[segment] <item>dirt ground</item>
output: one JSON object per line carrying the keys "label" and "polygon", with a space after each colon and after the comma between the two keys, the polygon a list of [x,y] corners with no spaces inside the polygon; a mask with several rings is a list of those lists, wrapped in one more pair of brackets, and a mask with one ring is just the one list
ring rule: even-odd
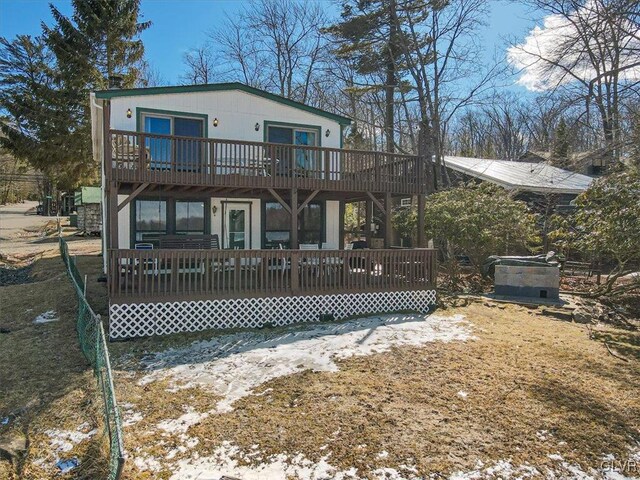
{"label": "dirt ground", "polygon": [[[602,470],[605,459],[629,460],[640,452],[640,334],[603,327],[588,327],[553,318],[539,309],[479,301],[465,300],[436,313],[447,316],[464,315],[475,339],[463,342],[435,342],[416,347],[393,348],[388,352],[337,360],[338,372],[316,372],[311,369],[266,381],[250,395],[236,401],[231,412],[204,415],[219,399],[204,388],[187,384],[185,389],[163,376],[154,381],[143,380],[150,369],[141,367],[155,350],[183,348],[202,334],[112,344],[118,394],[129,419],[125,442],[137,461],[127,463],[126,478],[197,478],[175,475],[178,466],[211,458],[223,463],[220,446],[230,446],[235,464],[250,466],[243,478],[270,478],[260,466],[284,455],[290,459],[301,455],[312,466],[328,461],[335,470],[328,476],[298,478],[338,478],[338,473],[355,468],[360,478],[388,478],[377,475],[386,469],[402,475],[393,478],[584,478],[574,472],[586,472],[595,478],[606,475]],[[169,420],[184,419],[196,414],[196,419],[172,431],[160,427]],[[212,350],[199,359],[204,362],[216,357]],[[251,466],[265,475],[251,476]],[[208,476],[203,465],[202,478],[217,478]],[[606,349],[604,339],[616,356]],[[626,473],[631,479],[639,472]]]}

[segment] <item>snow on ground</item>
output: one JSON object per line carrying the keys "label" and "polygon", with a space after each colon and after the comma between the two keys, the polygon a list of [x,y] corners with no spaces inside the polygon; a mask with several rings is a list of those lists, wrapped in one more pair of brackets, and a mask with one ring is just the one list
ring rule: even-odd
{"label": "snow on ground", "polygon": [[[141,470],[156,472],[168,467],[172,473],[171,480],[218,480],[224,476],[246,480],[281,480],[287,478],[302,480],[416,480],[423,477],[407,462],[393,468],[387,467],[361,473],[355,468],[340,469],[331,465],[331,445],[321,447],[322,458],[316,463],[301,454],[265,456],[255,444],[250,451],[242,451],[228,441],[216,446],[211,456],[201,457],[196,451],[185,457],[200,441],[187,435],[189,428],[207,416],[232,410],[235,401],[248,395],[264,395],[271,389],[253,392],[264,382],[308,369],[331,372],[339,370],[335,360],[387,351],[396,346],[420,346],[430,342],[466,341],[472,339],[471,327],[461,315],[446,317],[435,315],[383,315],[340,323],[299,326],[276,331],[246,332],[224,335],[150,355],[143,360],[147,373],[138,381],[142,385],[168,378],[175,389],[198,386],[222,398],[212,411],[198,412],[187,406],[180,417],[162,420],[156,426],[164,438],[174,436],[174,446],[164,457],[155,457],[141,452],[134,455],[134,463]],[[612,470],[585,470],[567,462],[560,454],[551,454],[553,466],[537,467],[531,464],[517,465],[506,459],[477,464],[471,471],[458,471],[449,476],[449,480],[510,479],[538,478],[588,480],[627,480],[634,478]],[[128,420],[132,425],[142,418],[133,405],[125,404]],[[548,439],[550,432],[540,431],[536,433],[537,439]],[[630,452],[630,460],[640,459],[640,450]],[[383,461],[390,455],[384,449],[376,456]],[[463,400],[469,394],[461,389],[456,395]],[[444,478],[438,474],[429,478]]]}
{"label": "snow on ground", "polygon": [[97,429],[95,429],[85,432],[89,427],[88,423],[83,423],[76,431],[51,429],[44,432],[50,439],[50,444],[56,452],[67,452],[73,449],[74,445],[90,438],[97,433]]}
{"label": "snow on ground", "polygon": [[214,410],[220,413],[231,411],[235,401],[253,393],[254,388],[269,380],[307,370],[334,372],[339,369],[334,360],[388,351],[395,346],[420,346],[430,342],[464,341],[472,338],[469,325],[461,315],[446,317],[437,315],[401,314],[389,314],[339,323],[313,325],[305,328],[295,327],[276,332],[245,332],[220,336],[207,341],[196,342],[186,347],[173,349],[154,354],[142,362],[149,372],[140,381],[141,385],[168,377],[176,388],[199,386],[208,389],[214,394],[222,397]]}
{"label": "snow on ground", "polygon": [[[257,447],[251,452],[243,452],[236,446],[228,442],[223,442],[210,457],[196,457],[179,461],[170,480],[218,480],[225,477],[238,478],[245,480],[281,480],[285,479],[308,480],[362,480],[366,478],[378,480],[427,480],[413,467],[404,464],[396,468],[379,468],[369,472],[360,472],[355,468],[340,470],[330,464],[331,452],[326,452],[319,462],[314,463],[300,454],[291,457],[283,454],[271,456],[260,463],[252,466],[247,465],[263,459]],[[473,470],[455,472],[448,477],[449,480],[479,480],[486,479],[517,480],[533,478],[572,480],[631,480],[638,477],[624,475],[618,472],[612,471],[602,470],[590,469],[586,472],[577,466],[568,463],[559,455],[552,459],[557,464],[552,467],[536,467],[530,464],[515,465],[509,460],[500,460],[488,463],[478,462]],[[429,479],[448,478],[438,474],[432,474]]]}
{"label": "snow on ground", "polygon": [[[224,442],[214,452],[211,457],[184,460],[178,461],[178,467],[170,480],[218,480],[223,476],[240,478],[244,480],[281,480],[291,478],[301,480],[361,480],[356,469],[340,470],[332,466],[329,462],[329,455],[324,456],[319,462],[315,463],[307,459],[301,454],[291,457],[282,454],[272,456],[266,461],[256,466],[250,466],[242,465],[259,455],[258,451],[251,452],[244,454],[235,446],[228,442]],[[372,472],[373,478],[377,480],[388,480],[417,479],[412,467],[404,467],[407,471],[403,473],[391,468],[378,469]]]}

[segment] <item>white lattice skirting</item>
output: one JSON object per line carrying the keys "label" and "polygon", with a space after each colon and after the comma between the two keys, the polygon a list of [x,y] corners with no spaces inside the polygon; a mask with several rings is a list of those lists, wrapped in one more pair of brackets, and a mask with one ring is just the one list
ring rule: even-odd
{"label": "white lattice skirting", "polygon": [[435,289],[421,291],[407,291],[304,296],[253,298],[155,303],[117,304],[110,305],[109,320],[109,335],[112,340],[136,337],[198,331],[207,329],[254,328],[266,325],[281,326],[293,323],[319,321],[320,317],[326,315],[338,320],[351,316],[372,313],[407,311],[428,312],[429,306],[434,304],[436,299]]}

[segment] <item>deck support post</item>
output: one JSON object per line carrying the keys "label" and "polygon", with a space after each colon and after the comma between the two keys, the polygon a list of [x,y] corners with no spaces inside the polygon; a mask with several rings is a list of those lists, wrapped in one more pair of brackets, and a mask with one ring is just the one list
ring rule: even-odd
{"label": "deck support post", "polygon": [[345,216],[346,202],[340,199],[339,204],[339,238],[338,249],[340,250],[344,249],[345,243]]}
{"label": "deck support post", "polygon": [[116,249],[119,247],[118,242],[118,205],[117,201],[118,191],[118,183],[111,181],[113,182],[109,182],[107,204],[107,214],[108,218],[107,222],[107,226],[109,234],[108,239],[108,249]]}
{"label": "deck support post", "polygon": [[391,193],[386,191],[384,204],[385,208],[384,217],[385,215],[385,248],[390,248],[393,242],[392,216],[391,197]]}
{"label": "deck support post", "polygon": [[425,211],[425,197],[422,193],[417,196],[417,202],[418,206],[417,211],[417,248],[426,248],[425,235],[425,217],[424,219]]}
{"label": "deck support post", "polygon": [[295,250],[299,248],[298,241],[298,191],[296,187],[291,190],[291,198],[290,202],[291,210],[291,221],[290,244],[290,248]]}
{"label": "deck support post", "polygon": [[371,226],[373,215],[373,202],[370,200],[366,200],[365,203],[365,227],[364,225],[365,238],[368,248],[371,248],[371,244],[372,236]]}

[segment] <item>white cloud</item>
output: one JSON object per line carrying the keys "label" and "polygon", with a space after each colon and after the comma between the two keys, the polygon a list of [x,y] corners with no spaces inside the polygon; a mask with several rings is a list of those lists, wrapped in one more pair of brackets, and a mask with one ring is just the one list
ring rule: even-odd
{"label": "white cloud", "polygon": [[[533,28],[523,42],[508,49],[507,56],[509,63],[521,71],[518,83],[533,91],[545,91],[580,80],[589,81],[598,75],[587,54],[584,41],[575,41],[579,28],[581,34],[586,34],[591,47],[601,44],[608,32],[596,13],[601,0],[588,0],[582,8],[572,14],[570,18],[558,15],[549,15],[543,18],[543,27],[537,26]],[[639,27],[629,21],[627,31],[633,32],[636,36],[628,35],[619,43],[624,46],[620,58],[620,66],[628,65],[640,61],[640,41],[638,37]],[[640,66],[623,71],[620,81],[640,81]],[[611,60],[603,59],[601,71],[611,68]],[[554,67],[548,62],[550,58],[559,65]],[[587,25],[587,27],[576,27],[575,24]],[[572,74],[567,73],[568,68]]]}

